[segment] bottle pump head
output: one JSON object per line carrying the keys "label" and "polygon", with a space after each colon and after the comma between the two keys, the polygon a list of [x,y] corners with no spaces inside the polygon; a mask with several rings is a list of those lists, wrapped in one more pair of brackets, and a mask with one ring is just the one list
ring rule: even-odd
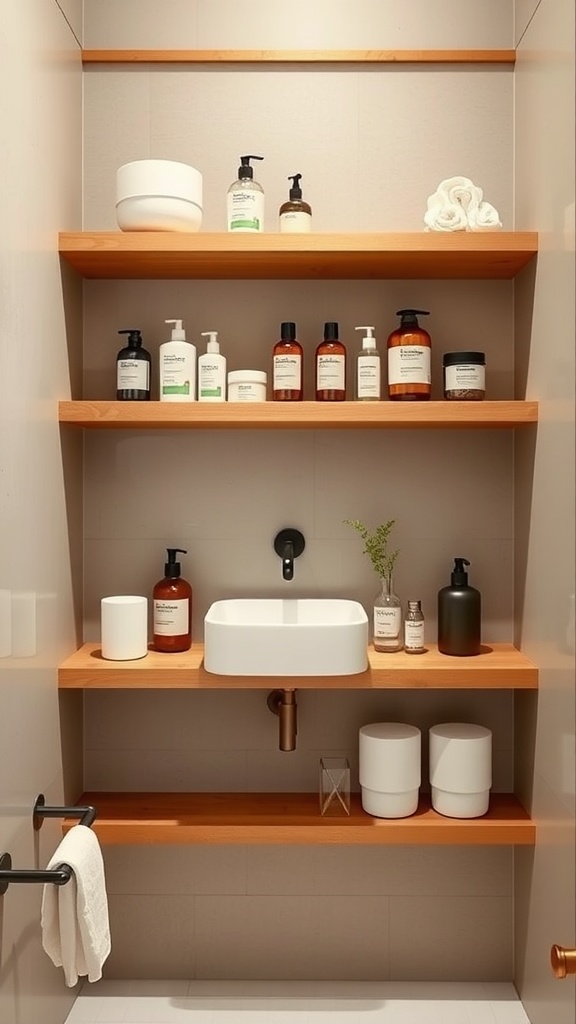
{"label": "bottle pump head", "polygon": [[166,319],[165,323],[175,325],[171,332],[171,340],[186,340],[185,332],[182,328],[182,319]]}
{"label": "bottle pump head", "polygon": [[372,350],[376,348],[376,343],[373,334],[375,328],[372,326],[359,326],[354,329],[360,331],[365,331],[366,333],[363,339],[362,346],[363,350]]}
{"label": "bottle pump head", "polygon": [[142,346],[142,340],[141,333],[139,329],[125,329],[117,331],[120,334],[125,334],[129,335],[128,340],[128,345],[135,348]]}
{"label": "bottle pump head", "polygon": [[187,553],[186,549],[173,549],[167,548],[168,560],[165,564],[164,569],[166,578],[176,578],[180,577],[181,571],[181,563],[176,561],[176,553]]}
{"label": "bottle pump head", "polygon": [[250,160],[254,159],[263,160],[263,157],[252,155],[240,156],[241,164],[238,170],[238,179],[253,179],[253,169],[250,165]]}
{"label": "bottle pump head", "polygon": [[288,176],[288,180],[291,180],[293,183],[289,191],[289,197],[291,200],[302,199],[302,190],[299,184],[302,177],[301,173],[290,176]]}
{"label": "bottle pump head", "polygon": [[417,316],[422,315],[429,315],[429,311],[414,309],[401,309],[396,312],[396,315],[401,317],[400,326],[411,325],[419,326]]}
{"label": "bottle pump head", "polygon": [[218,335],[218,331],[208,331],[206,332],[201,332],[201,336],[206,336],[210,339],[207,343],[207,352],[216,353],[220,353],[219,344],[217,339]]}
{"label": "bottle pump head", "polygon": [[451,581],[452,585],[466,586],[468,583],[468,575],[464,567],[470,565],[470,563],[467,559],[455,557],[454,562],[454,568],[451,574]]}
{"label": "bottle pump head", "polygon": [[280,335],[281,341],[291,342],[295,341],[296,337],[296,324],[293,322],[282,322],[280,328]]}

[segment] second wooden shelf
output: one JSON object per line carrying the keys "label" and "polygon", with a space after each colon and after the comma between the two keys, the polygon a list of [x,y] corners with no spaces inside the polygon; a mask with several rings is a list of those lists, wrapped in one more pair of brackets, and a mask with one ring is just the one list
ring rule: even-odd
{"label": "second wooden shelf", "polygon": [[[314,793],[129,793],[87,792],[77,802],[95,806],[98,814],[93,827],[102,844],[339,844],[384,845],[413,844],[436,845],[535,845],[535,827],[529,816],[515,797],[509,794],[491,794],[489,813],[481,818],[459,819],[443,817],[431,809],[429,797],[422,794],[417,812],[410,817],[391,820],[370,817],[362,808],[359,794],[352,794],[350,817],[322,817],[319,812],[318,795]],[[65,832],[77,822],[66,819],[63,826]]]}

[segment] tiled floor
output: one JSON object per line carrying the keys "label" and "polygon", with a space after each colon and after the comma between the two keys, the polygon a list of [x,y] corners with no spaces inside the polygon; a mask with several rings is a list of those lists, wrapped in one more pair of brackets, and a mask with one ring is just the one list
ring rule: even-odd
{"label": "tiled floor", "polygon": [[500,983],[406,983],[304,982],[140,981],[124,982],[105,981],[95,984],[85,984],[65,1024],[530,1024],[512,985]]}

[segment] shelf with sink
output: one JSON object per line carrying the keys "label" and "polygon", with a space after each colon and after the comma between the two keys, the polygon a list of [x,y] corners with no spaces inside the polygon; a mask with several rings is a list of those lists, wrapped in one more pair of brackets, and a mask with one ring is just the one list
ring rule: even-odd
{"label": "shelf with sink", "polygon": [[135,661],[117,662],[102,659],[100,644],[87,643],[63,662],[58,669],[58,684],[61,689],[197,689],[249,688],[254,689],[293,688],[300,689],[383,689],[387,688],[426,689],[536,689],[538,685],[538,668],[510,643],[484,645],[481,655],[469,658],[455,658],[440,654],[435,645],[430,644],[423,655],[383,654],[369,648],[369,666],[367,671],[354,675],[325,677],[319,676],[275,676],[245,677],[214,675],[206,671],[203,664],[203,645],[194,642],[190,651],[180,654],[164,654],[150,650],[146,658]]}
{"label": "shelf with sink", "polygon": [[[489,812],[483,818],[459,819],[443,817],[431,809],[428,795],[422,795],[417,812],[411,817],[390,820],[374,818],[362,810],[359,794],[352,794],[350,817],[322,817],[319,812],[318,795],[313,793],[140,793],[86,792],[79,799],[78,803],[95,806],[97,817],[92,827],[102,844],[336,844],[387,845],[396,844],[449,845],[535,845],[535,825],[518,800],[511,794],[491,794]],[[69,818],[62,823],[65,832],[76,823]]]}

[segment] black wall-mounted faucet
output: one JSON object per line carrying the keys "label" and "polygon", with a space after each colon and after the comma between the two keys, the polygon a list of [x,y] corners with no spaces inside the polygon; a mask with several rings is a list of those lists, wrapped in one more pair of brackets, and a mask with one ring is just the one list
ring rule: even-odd
{"label": "black wall-mounted faucet", "polygon": [[305,539],[303,535],[299,530],[292,528],[285,528],[278,533],[274,540],[274,549],[282,561],[282,576],[284,580],[291,581],[294,576],[294,559],[300,556],[304,550],[305,546]]}

